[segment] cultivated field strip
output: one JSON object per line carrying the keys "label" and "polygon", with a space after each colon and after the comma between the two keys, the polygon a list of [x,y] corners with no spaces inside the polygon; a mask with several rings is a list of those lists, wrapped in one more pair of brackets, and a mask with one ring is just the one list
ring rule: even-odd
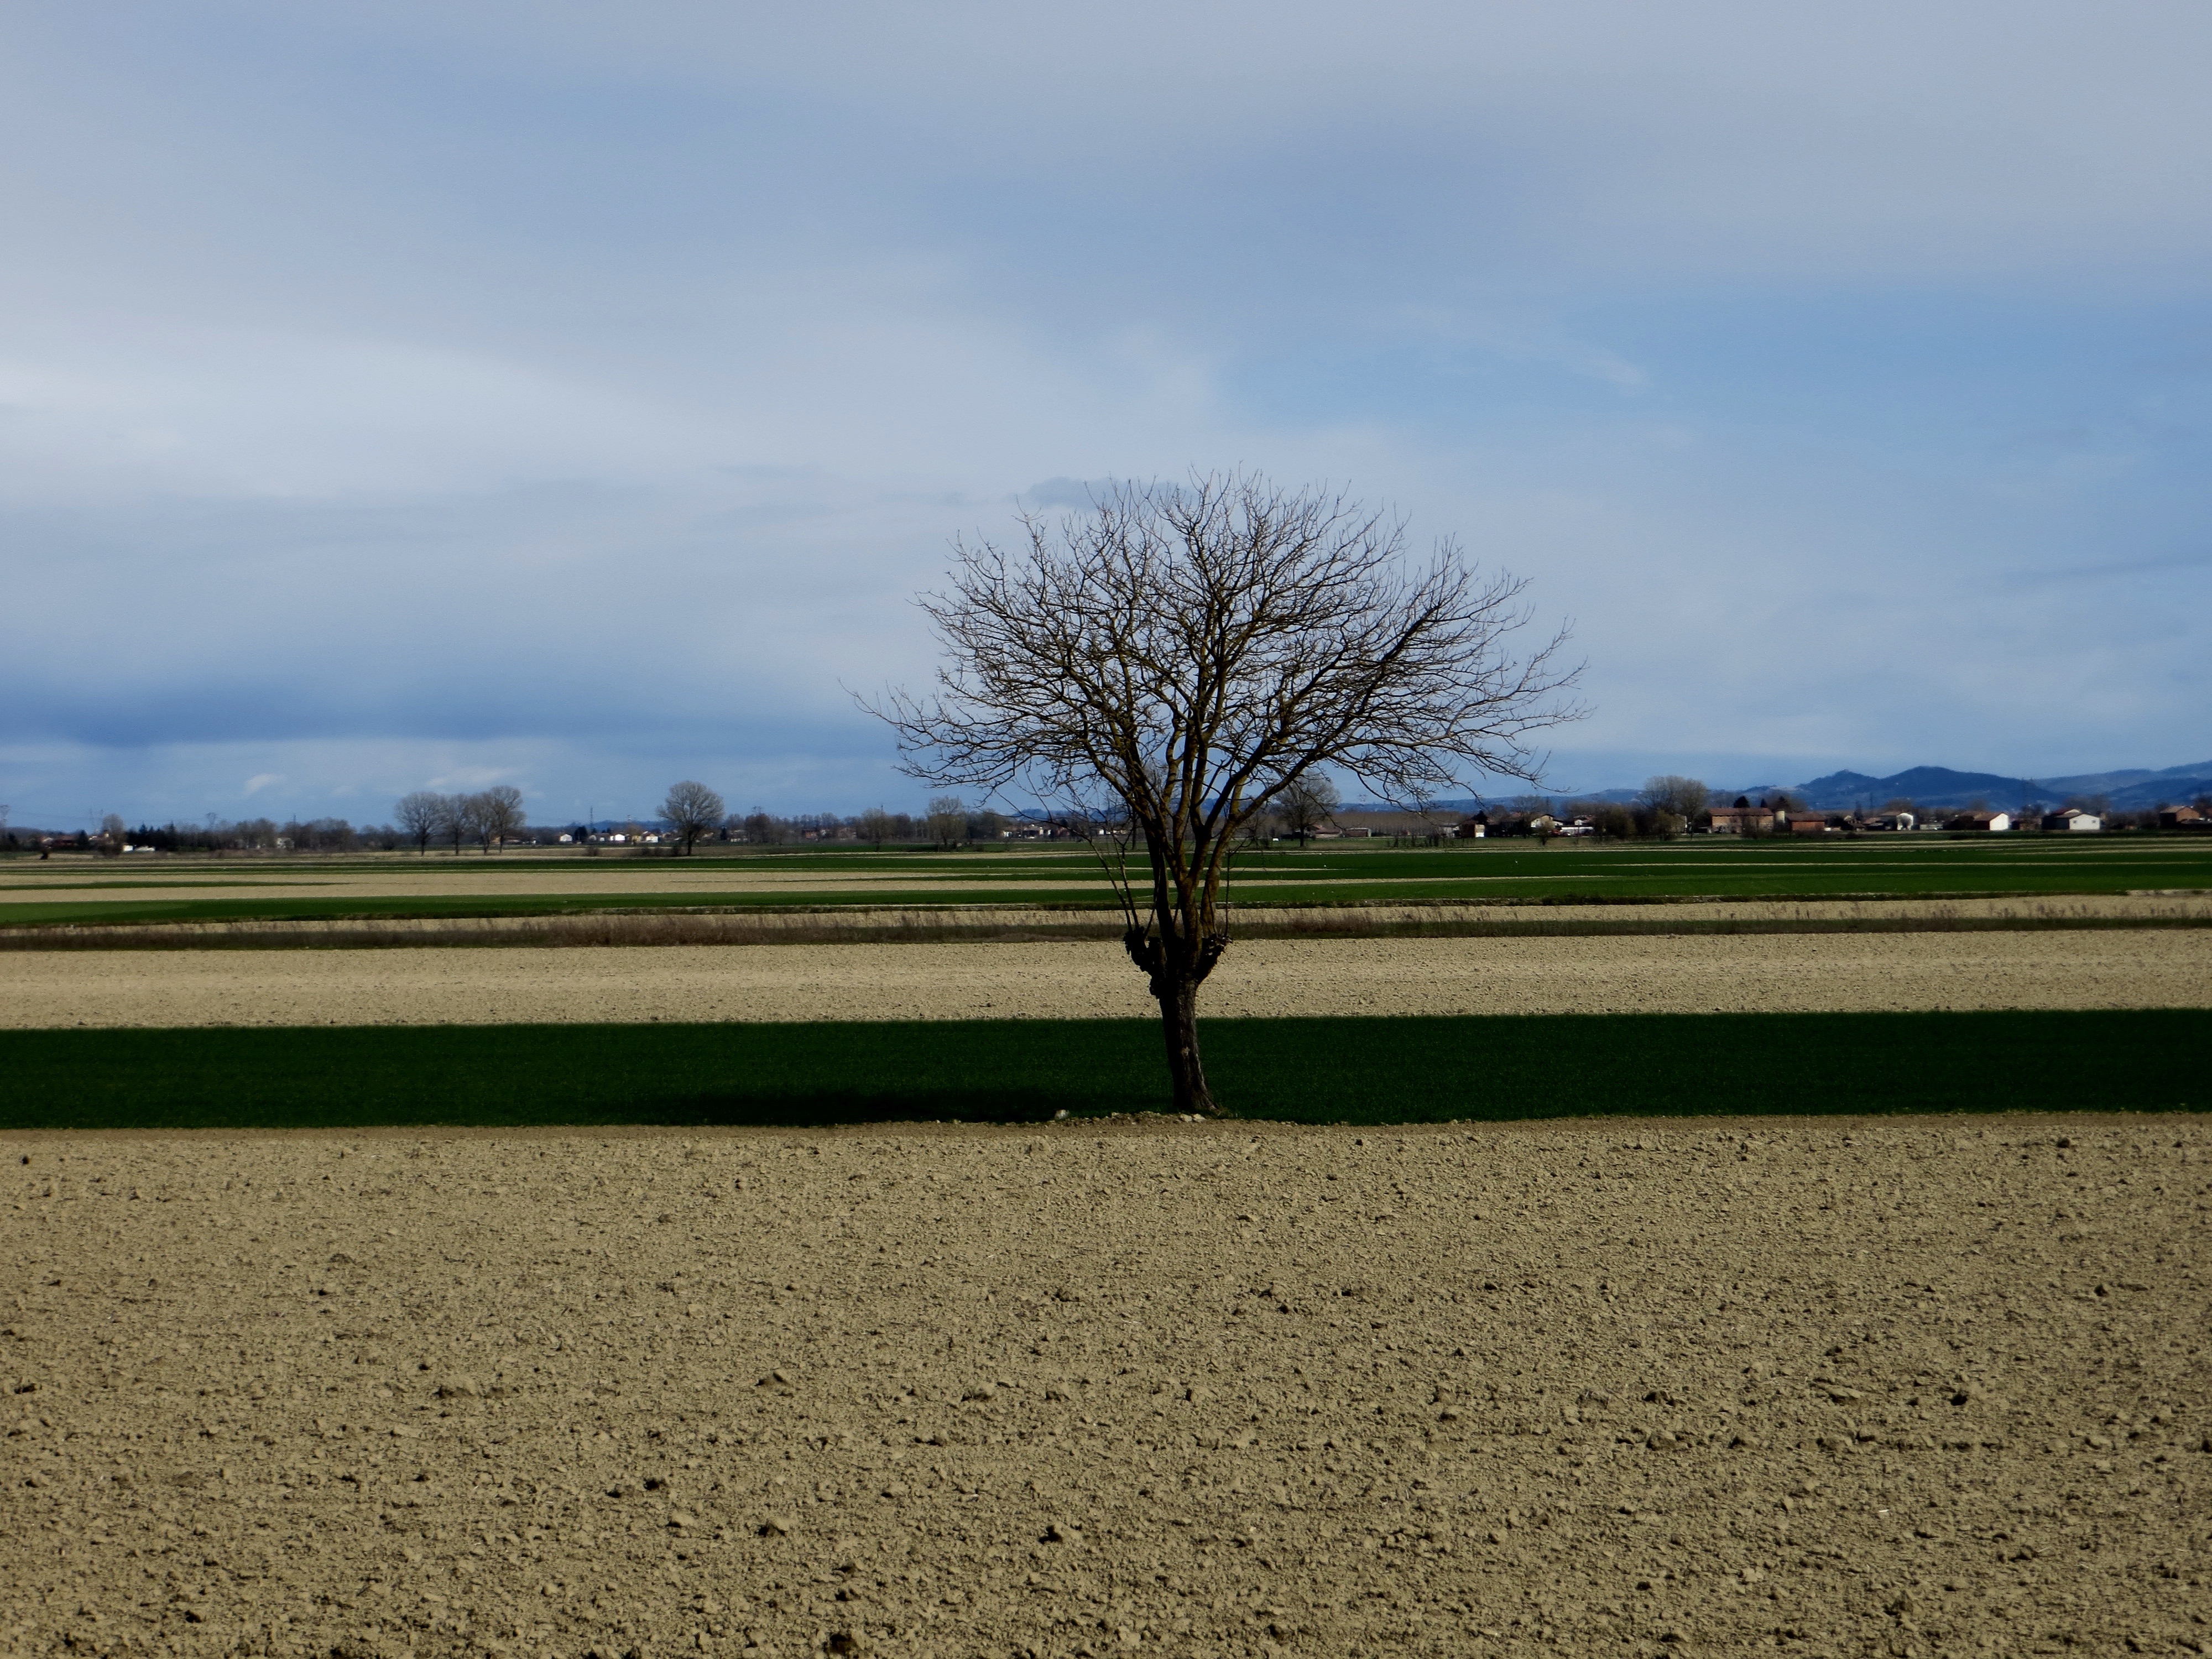
{"label": "cultivated field strip", "polygon": [[[380,854],[109,860],[78,855],[0,862],[0,922],[16,928],[106,922],[342,920],[373,917],[541,915],[628,908],[1000,904],[1112,908],[1112,893],[1097,858],[1066,843],[933,852],[912,849],[764,850],[697,859],[516,851],[494,858]],[[1241,852],[1234,862],[1231,892],[1249,906],[1439,901],[1510,902],[1728,896],[1771,899],[2152,893],[2212,896],[2212,836],[1825,838],[1800,844],[1705,836],[1673,843],[1503,842],[1431,848],[1359,842]]]}
{"label": "cultivated field strip", "polygon": [[[234,1026],[1144,1018],[1154,1008],[1117,942],[996,943],[823,944],[511,951],[407,948],[269,951],[76,951],[0,953],[0,1028]],[[2212,1006],[2212,929],[1620,938],[1244,939],[1233,946],[1201,993],[1205,1016],[1359,1015],[2196,1007]]]}
{"label": "cultivated field strip", "polygon": [[0,1444],[0,1644],[28,1653],[896,1656],[1030,1653],[1806,1654],[2186,1652],[2201,1644],[2212,1530],[2212,1391],[2203,1352],[2212,1156],[2201,1118],[1762,1121],[1363,1132],[1207,1126],[832,1133],[16,1135],[0,1139],[0,1270],[10,1303],[0,1355],[13,1418]]}
{"label": "cultivated field strip", "polygon": [[[0,951],[235,949],[726,945],[817,942],[899,943],[1061,939],[1119,939],[1125,924],[1119,910],[971,905],[921,908],[864,907],[757,909],[613,909],[580,915],[167,922],[0,927]],[[2212,927],[2212,896],[2118,894],[2067,897],[1794,901],[1677,900],[1607,904],[1378,903],[1318,907],[1231,907],[1227,919],[1237,938],[1401,935],[1489,937],[1672,935],[1706,933],[1879,933]]]}

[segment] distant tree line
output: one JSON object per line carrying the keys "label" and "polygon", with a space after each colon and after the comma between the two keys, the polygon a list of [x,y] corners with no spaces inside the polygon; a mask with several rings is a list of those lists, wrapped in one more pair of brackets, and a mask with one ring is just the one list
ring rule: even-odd
{"label": "distant tree line", "polygon": [[878,805],[848,817],[830,813],[779,816],[757,810],[727,820],[726,839],[749,844],[778,846],[815,841],[860,841],[877,846],[924,843],[941,848],[999,842],[1012,830],[1043,831],[1045,826],[1008,817],[994,810],[971,806],[956,794],[933,797],[921,814],[890,811]]}
{"label": "distant tree line", "polygon": [[356,825],[341,817],[279,820],[265,817],[227,821],[212,813],[201,822],[128,824],[120,816],[110,814],[99,830],[53,833],[20,831],[8,837],[8,846],[42,845],[118,856],[129,850],[149,849],[161,853],[343,852],[396,849],[404,843],[400,832],[388,825]]}
{"label": "distant tree line", "polygon": [[[0,822],[0,852],[52,850],[117,856],[137,848],[167,854],[308,854],[481,849],[486,854],[514,845],[604,845],[619,834],[623,846],[693,852],[699,843],[779,847],[823,842],[948,848],[1024,837],[1086,833],[1133,843],[1139,838],[1128,825],[1009,817],[951,795],[936,796],[920,814],[874,807],[856,814],[726,812],[720,795],[690,780],[672,787],[656,821],[627,821],[615,831],[582,823],[531,825],[520,791],[505,785],[471,793],[412,793],[397,804],[394,823],[356,824],[339,817],[223,819],[211,813],[199,823],[131,823],[110,813],[97,830],[45,830]],[[1577,835],[1613,840],[1666,839],[1703,828],[1711,807],[1730,805],[1695,779],[1662,775],[1650,780],[1632,802],[1523,793],[1487,808],[1478,815],[1488,838]],[[1318,773],[1284,795],[1250,830],[1249,841],[1306,839],[1331,829],[1340,804],[1332,781]],[[1965,815],[1952,808],[1923,808],[1902,797],[1823,815],[1844,833],[1872,828],[1904,812],[1936,829]],[[2112,811],[2103,796],[2072,795],[2056,805],[2099,812],[2107,832],[2157,832],[2161,808]],[[1801,797],[1773,790],[1741,803],[1788,812],[1805,810]],[[2015,810],[2015,832],[2035,833],[2046,806],[2031,799]],[[2212,823],[2212,797],[2199,796],[2191,805],[2203,823]],[[1471,814],[1459,826],[1462,837],[1478,819]],[[1749,833],[1773,833],[1753,818]]]}
{"label": "distant tree line", "polygon": [[396,814],[400,831],[420,854],[434,843],[449,848],[457,856],[465,844],[477,844],[487,855],[519,837],[527,823],[521,792],[512,785],[499,785],[477,793],[447,794],[424,791],[410,793],[397,803]]}
{"label": "distant tree line", "polygon": [[[98,830],[48,831],[0,821],[0,851],[57,850],[118,856],[127,851],[205,854],[338,853],[478,849],[487,854],[513,845],[572,845],[694,852],[700,842],[774,847],[822,842],[949,848],[1018,838],[1082,835],[1134,844],[1142,838],[1127,824],[1011,817],[947,793],[933,798],[920,814],[873,807],[856,814],[727,812],[721,795],[690,779],[670,787],[657,820],[533,827],[520,789],[505,784],[471,793],[413,792],[398,801],[392,823],[356,825],[343,817],[222,819],[210,813],[201,823],[130,823],[109,813]],[[1468,816],[1457,827],[1463,838],[1480,823],[1486,837],[1583,836],[1608,840],[1666,839],[1705,828],[1711,809],[1731,805],[1802,813],[1805,801],[1785,790],[1724,802],[1699,780],[1668,775],[1652,777],[1630,802],[1523,793]],[[1284,792],[1243,837],[1257,843],[1333,832],[1340,800],[1328,775],[1315,773]],[[1905,812],[1936,829],[1990,804],[1972,802],[1964,813],[1897,798],[1821,815],[1844,834],[1881,826]],[[2159,808],[2115,811],[2103,796],[2070,795],[2057,805],[2098,812],[2106,831],[2150,832],[2212,823],[2212,798],[2200,796],[2192,803],[2196,824],[2161,824]],[[2015,831],[2035,832],[2046,806],[2030,799],[2015,810]],[[1771,821],[1753,817],[1743,832],[1775,834]]]}

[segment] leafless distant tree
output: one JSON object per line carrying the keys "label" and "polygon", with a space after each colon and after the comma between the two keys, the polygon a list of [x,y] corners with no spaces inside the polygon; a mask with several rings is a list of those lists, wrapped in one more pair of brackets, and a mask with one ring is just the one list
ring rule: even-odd
{"label": "leafless distant tree", "polygon": [[437,831],[439,838],[450,843],[453,855],[459,856],[463,844],[471,833],[473,815],[467,795],[456,793],[439,796],[440,813]]}
{"label": "leafless distant tree", "polygon": [[1285,833],[1296,836],[1303,848],[1314,832],[1328,823],[1341,801],[1334,782],[1327,774],[1314,772],[1294,779],[1281,789],[1274,800],[1274,809]]}
{"label": "leafless distant tree", "polygon": [[483,838],[487,853],[518,834],[527,823],[521,790],[512,785],[495,785],[474,797],[478,832]]}
{"label": "leafless distant tree", "polygon": [[937,846],[946,848],[956,846],[968,833],[969,817],[965,802],[958,794],[942,794],[931,799],[927,805],[927,823],[929,834]]}
{"label": "leafless distant tree", "polygon": [[1159,1004],[1177,1109],[1214,1114],[1196,1039],[1196,993],[1230,942],[1222,890],[1231,848],[1244,825],[1297,782],[1334,767],[1383,799],[1413,805],[1474,774],[1536,779],[1542,768],[1529,736],[1580,712],[1560,699],[1575,672],[1557,664],[1558,636],[1516,658],[1509,637],[1528,621],[1520,579],[1473,572],[1448,541],[1420,568],[1406,567],[1402,524],[1338,495],[1279,489],[1255,475],[1113,488],[1056,525],[1025,517],[1018,545],[959,544],[948,591],[922,598],[945,655],[930,694],[892,693],[873,709],[894,727],[908,775],[934,784],[997,790],[1012,785],[1065,806],[1072,818],[1121,816],[1140,832],[1149,870],[1146,892],[1119,878],[1127,949]]}
{"label": "leafless distant tree", "polygon": [[869,841],[878,851],[896,830],[894,817],[887,810],[879,805],[865,810],[855,821],[855,830],[859,838]]}
{"label": "leafless distant tree", "polygon": [[693,853],[697,839],[720,828],[726,812],[723,799],[708,786],[694,781],[684,781],[671,787],[661,806],[661,816],[677,833],[685,854]]}
{"label": "leafless distant tree", "polygon": [[445,798],[433,792],[417,791],[401,798],[394,811],[398,827],[417,845],[418,854],[426,853],[428,840],[441,834],[446,811]]}
{"label": "leafless distant tree", "polygon": [[1710,805],[1711,796],[1708,786],[1699,780],[1673,775],[1660,775],[1647,779],[1639,795],[1640,803],[1656,812],[1663,812],[1686,822],[1693,821]]}
{"label": "leafless distant tree", "polygon": [[[477,842],[487,856],[491,848],[490,805],[485,795],[478,792],[455,795],[452,799],[456,828],[460,838]],[[459,853],[459,841],[454,850]]]}
{"label": "leafless distant tree", "polygon": [[742,831],[746,841],[751,843],[765,845],[782,845],[791,838],[791,826],[787,820],[757,810],[743,819]]}
{"label": "leafless distant tree", "polygon": [[1683,833],[1705,811],[1711,801],[1711,790],[1702,781],[1674,775],[1660,775],[1648,778],[1638,795],[1636,811],[1632,815],[1635,833],[1666,838]]}

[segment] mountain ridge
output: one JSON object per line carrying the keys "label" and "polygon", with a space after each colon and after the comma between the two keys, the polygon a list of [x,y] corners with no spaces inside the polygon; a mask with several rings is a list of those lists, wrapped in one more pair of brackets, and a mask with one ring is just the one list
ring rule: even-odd
{"label": "mountain ridge", "polygon": [[[1959,810],[1983,802],[1997,810],[2012,810],[2032,801],[2053,808],[2072,796],[2105,796],[2112,810],[2142,811],[2212,793],[2212,760],[2164,769],[2125,769],[2044,778],[2028,778],[1931,766],[1914,767],[1882,778],[1845,769],[1792,786],[1771,782],[1737,787],[1712,787],[1712,796],[1723,802],[1742,794],[1753,799],[1785,791],[1816,810],[1877,809],[1891,799],[1905,798],[1923,809]],[[1632,803],[1641,792],[1634,787],[1547,793],[1553,799]],[[1495,799],[1455,798],[1432,803],[1443,810],[1469,811],[1497,805],[1509,797],[1502,793]],[[1378,803],[1346,803],[1345,811],[1390,811]]]}

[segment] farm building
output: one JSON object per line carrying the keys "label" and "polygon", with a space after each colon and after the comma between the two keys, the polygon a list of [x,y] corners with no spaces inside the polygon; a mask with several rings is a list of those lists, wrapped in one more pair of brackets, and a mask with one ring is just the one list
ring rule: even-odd
{"label": "farm building", "polygon": [[1712,808],[1709,814],[1709,827],[1713,834],[1742,834],[1752,831],[1754,822],[1762,826],[1771,827],[1773,817],[1772,811],[1763,804],[1757,806],[1741,804],[1734,806]]}
{"label": "farm building", "polygon": [[2044,815],[2041,824],[2042,829],[2048,832],[2094,833],[2102,831],[2104,826],[2102,817],[2097,814],[2082,809],[2067,808]]}
{"label": "farm building", "polygon": [[1825,833],[1830,825],[1828,813],[1771,806],[1764,801],[1755,805],[1743,805],[1740,798],[1738,805],[1711,808],[1708,815],[1708,826],[1714,834],[1772,834],[1813,835]]}
{"label": "farm building", "polygon": [[1948,830],[1984,833],[2006,833],[2013,827],[2011,814],[2002,812],[1972,811],[1956,815],[1947,820],[1944,827]]}
{"label": "farm building", "polygon": [[2157,817],[2160,828],[2172,830],[2203,830],[2212,827],[2212,819],[2193,806],[2164,806],[2158,810]]}

